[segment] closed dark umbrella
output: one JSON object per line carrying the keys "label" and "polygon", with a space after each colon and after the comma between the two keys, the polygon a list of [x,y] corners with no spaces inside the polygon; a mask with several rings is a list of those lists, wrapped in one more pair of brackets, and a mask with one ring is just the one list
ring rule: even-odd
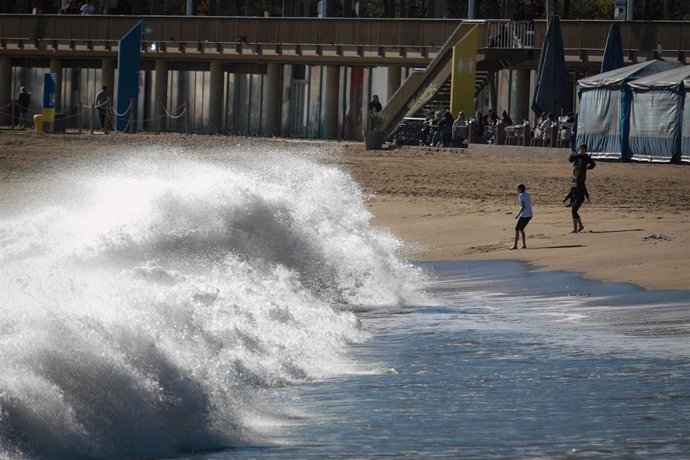
{"label": "closed dark umbrella", "polygon": [[604,51],[601,68],[601,73],[620,68],[624,66],[623,49],[619,23],[615,23],[611,25],[608,35]]}
{"label": "closed dark umbrella", "polygon": [[561,114],[562,106],[566,96],[567,78],[565,63],[563,40],[558,16],[553,16],[549,24],[541,51],[538,68],[534,96],[531,108],[538,115],[544,112],[551,113],[557,116]]}

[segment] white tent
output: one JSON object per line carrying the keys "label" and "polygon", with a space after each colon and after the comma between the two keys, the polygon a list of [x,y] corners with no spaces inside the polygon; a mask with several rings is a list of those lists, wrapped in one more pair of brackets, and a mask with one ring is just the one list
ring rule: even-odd
{"label": "white tent", "polygon": [[617,69],[586,78],[578,81],[580,101],[577,123],[576,145],[587,144],[589,153],[595,158],[628,159],[628,132],[629,126],[631,89],[625,84],[630,81],[679,67],[682,64],[658,60],[651,60]]}
{"label": "white tent", "polygon": [[[682,129],[686,91],[683,84],[683,80],[690,80],[690,65],[627,82],[632,90],[632,95],[630,109],[630,129],[628,138],[631,160],[658,162],[678,161],[681,155]],[[690,111],[690,106],[685,106],[686,111]]]}
{"label": "white tent", "polygon": [[680,156],[680,160],[684,162],[690,162],[690,79],[686,79],[683,83],[684,89],[683,93],[684,99],[684,108],[682,120],[682,130]]}

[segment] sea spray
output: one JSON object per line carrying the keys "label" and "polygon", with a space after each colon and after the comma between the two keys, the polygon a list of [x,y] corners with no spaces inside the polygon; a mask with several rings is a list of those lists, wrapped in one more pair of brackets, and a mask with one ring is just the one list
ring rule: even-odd
{"label": "sea spray", "polygon": [[401,245],[393,236],[372,228],[362,193],[346,172],[320,162],[321,153],[245,149],[194,151],[149,148],[134,155],[118,155],[106,164],[80,166],[51,179],[47,197],[39,204],[0,222],[0,453],[32,458],[149,457],[235,445],[252,439],[251,416],[257,391],[355,370],[355,363],[348,362],[346,345],[365,339],[352,309],[396,305],[419,300],[422,275],[397,256]]}

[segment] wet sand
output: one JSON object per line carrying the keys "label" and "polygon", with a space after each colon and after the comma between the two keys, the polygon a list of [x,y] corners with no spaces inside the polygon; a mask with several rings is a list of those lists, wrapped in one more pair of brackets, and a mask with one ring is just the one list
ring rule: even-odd
{"label": "wet sand", "polygon": [[[568,191],[570,170],[567,150],[500,146],[474,146],[467,150],[410,147],[373,152],[365,151],[361,143],[307,142],[335,152],[331,160],[347,169],[371,196],[367,205],[375,216],[374,223],[393,232],[407,242],[405,256],[415,260],[523,260],[552,269],[580,272],[588,277],[605,281],[631,282],[649,289],[690,289],[690,165],[600,163],[588,175],[588,188],[593,202],[584,205],[580,212],[585,226],[585,232],[573,234],[570,210],[560,203]],[[135,148],[154,145],[193,147],[200,145],[218,146],[226,142],[297,144],[301,141],[251,139],[220,136],[85,134],[42,135],[30,132],[1,131],[0,139],[0,209],[9,212],[18,199],[41,199],[36,181],[49,178],[52,172],[77,168],[85,162],[116,157],[119,145]],[[514,214],[517,210],[515,185],[525,183],[534,203],[535,217],[527,228],[527,250],[509,251],[514,235]]]}

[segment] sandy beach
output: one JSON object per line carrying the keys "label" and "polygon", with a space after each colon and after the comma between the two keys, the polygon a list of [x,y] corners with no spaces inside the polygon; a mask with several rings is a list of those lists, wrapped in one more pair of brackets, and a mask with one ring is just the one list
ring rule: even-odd
{"label": "sandy beach", "polygon": [[[590,278],[606,281],[630,282],[651,289],[690,289],[690,222],[688,218],[690,189],[690,167],[686,165],[654,164],[627,164],[599,161],[587,180],[592,204],[585,204],[580,212],[585,228],[582,233],[573,234],[570,210],[561,203],[569,188],[570,167],[568,150],[495,146],[471,146],[468,150],[436,149],[414,147],[372,154],[353,147],[347,156],[349,167],[357,179],[376,195],[369,204],[377,224],[390,229],[409,243],[411,258],[422,260],[457,260],[518,259],[553,269],[578,272]],[[519,183],[525,183],[533,201],[535,216],[527,228],[527,249],[511,251],[515,225],[514,214],[518,209],[515,187]]]}
{"label": "sandy beach", "polygon": [[[415,260],[480,260],[513,259],[527,261],[551,269],[574,271],[592,279],[629,282],[651,289],[690,289],[690,201],[690,165],[600,163],[588,176],[588,188],[593,201],[580,211],[585,228],[582,233],[572,234],[571,210],[560,203],[569,190],[570,169],[567,150],[497,146],[474,146],[462,150],[411,147],[371,152],[358,143],[322,143],[324,148],[343,153],[333,156],[333,161],[347,169],[371,196],[367,205],[374,215],[374,223],[393,232],[407,243],[405,256]],[[237,138],[225,137],[168,135],[44,135],[31,132],[1,131],[0,136],[0,209],[11,210],[18,196],[41,195],[34,187],[37,176],[44,178],[53,170],[64,170],[87,160],[114,155],[116,143],[134,147],[158,144],[193,146],[199,143],[237,142]],[[527,249],[509,251],[514,234],[514,214],[517,210],[515,186],[522,181],[533,198],[535,217],[527,228]]]}

